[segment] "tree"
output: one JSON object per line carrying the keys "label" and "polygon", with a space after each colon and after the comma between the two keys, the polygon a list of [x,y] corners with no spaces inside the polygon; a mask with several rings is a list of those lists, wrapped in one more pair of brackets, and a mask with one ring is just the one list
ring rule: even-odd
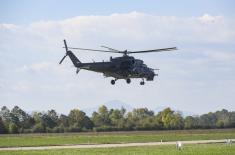
{"label": "tree", "polygon": [[137,128],[137,129],[146,130],[152,130],[158,128],[158,127],[153,116],[149,116],[147,117],[146,117],[140,120],[139,121]]}
{"label": "tree", "polygon": [[43,116],[44,117],[42,117],[46,126],[46,127],[53,128],[56,126],[57,126],[58,122],[58,116],[55,110],[51,109],[53,110],[49,110],[46,115],[45,113]]}
{"label": "tree", "polygon": [[172,116],[174,112],[175,111],[173,111],[169,108],[167,108],[165,109],[157,114],[159,115],[157,116],[162,123],[164,128],[166,129],[170,129],[171,127],[170,122],[172,118]]}
{"label": "tree", "polygon": [[135,121],[133,117],[133,116],[132,112],[128,112],[127,114],[126,125],[125,125],[128,130],[132,130],[136,128]]}
{"label": "tree", "polygon": [[121,110],[117,109],[111,109],[109,113],[109,118],[111,122],[111,125],[115,127],[116,128],[120,128],[118,129],[125,128],[125,113],[126,111],[123,107]]}
{"label": "tree", "polygon": [[38,122],[40,123],[35,124],[32,129],[32,132],[37,133],[44,133],[46,130],[45,126],[41,123],[43,122]]}
{"label": "tree", "polygon": [[51,129],[57,126],[58,120],[58,116],[55,110],[48,110],[50,111],[46,111],[48,112],[46,113],[37,112],[33,113],[33,118],[35,122],[35,127],[33,128],[37,131],[39,131],[39,130],[44,132],[48,131],[46,132],[51,132]]}
{"label": "tree", "polygon": [[27,112],[25,112],[17,106],[14,106],[12,110],[11,109],[11,114],[15,116],[13,117],[15,117],[19,120],[16,121],[23,122],[27,114],[25,113]]}
{"label": "tree", "polygon": [[146,108],[137,108],[132,111],[132,113],[131,117],[132,121],[133,122],[136,129],[141,129],[141,130],[145,129],[149,130],[147,129],[153,129],[155,126],[154,116],[154,112],[150,110],[149,110]]}
{"label": "tree", "polygon": [[11,122],[9,125],[9,132],[14,134],[15,133],[19,133],[19,129],[17,125],[15,123]]}
{"label": "tree", "polygon": [[105,106],[99,107],[98,111],[93,112],[91,119],[82,111],[75,109],[71,110],[68,116],[61,114],[59,117],[55,110],[49,110],[46,112],[34,112],[33,114],[29,114],[17,106],[14,106],[12,110],[10,110],[4,105],[0,110],[0,133],[7,133],[36,132],[40,133],[45,132],[59,132],[70,131],[74,132],[79,131],[87,131],[91,129],[95,126],[95,130],[99,131],[122,130],[142,130],[165,129],[177,129],[214,128],[220,128],[235,127],[235,112],[230,112],[227,110],[223,109],[220,111],[212,112],[199,116],[188,116],[184,119],[180,112],[176,112],[168,108],[167,108],[155,115],[153,111],[146,108],[139,108],[135,109],[131,112],[126,113],[126,109],[123,108],[119,109],[109,109]]}
{"label": "tree", "polygon": [[61,114],[58,121],[60,125],[61,126],[65,127],[69,127],[69,117],[65,115]]}
{"label": "tree", "polygon": [[96,127],[102,127],[100,126],[107,127],[111,126],[111,121],[109,117],[110,114],[106,106],[102,105],[104,106],[99,107],[98,112],[93,112],[92,117],[91,119]]}
{"label": "tree", "polygon": [[17,106],[13,106],[15,107],[11,110],[10,116],[11,118],[11,122],[15,123],[21,130],[23,129],[27,129],[32,127],[34,125],[34,121],[32,117],[23,110]]}
{"label": "tree", "polygon": [[199,121],[199,126],[202,128],[215,128],[217,120],[216,115],[214,113],[210,112],[211,113],[205,114],[200,116]]}
{"label": "tree", "polygon": [[198,117],[188,116],[184,119],[184,128],[187,129],[193,129],[198,128]]}
{"label": "tree", "polygon": [[170,120],[171,129],[183,129],[184,125],[183,118],[179,112],[174,112],[173,116],[171,117],[173,117],[171,121]]}
{"label": "tree", "polygon": [[6,133],[5,126],[3,121],[1,117],[0,118],[0,134]]}
{"label": "tree", "polygon": [[216,124],[215,124],[217,128],[222,128],[231,126],[230,125],[230,114],[227,110],[223,109],[221,111],[217,111],[215,112],[216,120]]}
{"label": "tree", "polygon": [[83,129],[85,130],[89,129],[93,129],[94,125],[90,118],[87,116],[85,116],[83,122]]}
{"label": "tree", "polygon": [[109,112],[107,107],[103,105],[104,106],[101,106],[98,110],[100,117],[102,121],[102,124],[105,125],[109,126],[110,125]]}
{"label": "tree", "polygon": [[166,129],[182,129],[183,127],[183,119],[180,113],[176,112],[175,112],[169,108],[167,108],[162,111],[158,113],[157,117],[160,122],[160,124],[163,124],[163,127]]}
{"label": "tree", "polygon": [[154,112],[150,110],[149,110],[146,108],[136,108],[138,109],[134,109],[132,113],[133,113],[133,117],[135,117],[137,119],[142,119],[150,116],[154,116]]}
{"label": "tree", "polygon": [[90,129],[94,126],[93,125],[90,119],[86,115],[83,111],[81,111],[78,109],[74,109],[70,111],[69,116],[68,114],[69,122],[70,126],[71,126],[81,129],[85,128],[86,129]]}
{"label": "tree", "polygon": [[229,122],[229,127],[235,127],[235,112],[231,112],[229,118],[230,118],[229,120],[230,124]]}
{"label": "tree", "polygon": [[33,132],[41,132],[39,133],[43,132],[46,132],[46,128],[43,118],[43,114],[40,112],[34,112],[33,114],[33,118],[35,122],[34,126],[33,127]]}
{"label": "tree", "polygon": [[103,122],[100,115],[96,112],[96,111],[92,113],[92,115],[91,119],[94,124],[95,127],[98,127],[103,125]]}
{"label": "tree", "polygon": [[4,125],[5,131],[7,134],[9,132],[9,128],[10,118],[10,110],[5,106],[3,106],[0,111],[0,116]]}
{"label": "tree", "polygon": [[5,106],[4,105],[1,109],[0,114],[0,116],[4,122],[10,122],[10,110]]}

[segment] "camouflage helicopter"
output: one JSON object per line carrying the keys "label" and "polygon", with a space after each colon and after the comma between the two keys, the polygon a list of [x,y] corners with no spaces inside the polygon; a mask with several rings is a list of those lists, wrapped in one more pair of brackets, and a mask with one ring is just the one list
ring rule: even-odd
{"label": "camouflage helicopter", "polygon": [[[140,82],[140,86],[145,84],[144,78],[148,81],[153,81],[155,76],[159,76],[153,71],[158,69],[149,68],[146,64],[144,64],[143,60],[137,59],[136,59],[132,56],[128,56],[131,54],[141,53],[158,52],[177,50],[177,48],[176,47],[157,49],[150,50],[136,51],[126,51],[128,50],[121,51],[105,46],[100,46],[107,49],[107,50],[90,49],[84,48],[78,48],[68,47],[66,41],[67,40],[64,40],[64,44],[66,52],[65,56],[63,57],[59,63],[60,65],[66,57],[66,56],[70,56],[69,57],[76,68],[77,68],[76,73],[77,73],[82,69],[96,72],[101,73],[106,77],[111,77],[115,78],[111,80],[111,84],[114,85],[117,80],[122,79],[126,80],[127,84],[131,83],[131,79],[134,78],[139,78],[143,80]],[[123,56],[114,58],[110,57],[110,61],[104,62],[100,62],[82,63],[74,54],[71,50],[72,49],[90,51],[104,52],[113,53],[118,53],[123,54]]]}

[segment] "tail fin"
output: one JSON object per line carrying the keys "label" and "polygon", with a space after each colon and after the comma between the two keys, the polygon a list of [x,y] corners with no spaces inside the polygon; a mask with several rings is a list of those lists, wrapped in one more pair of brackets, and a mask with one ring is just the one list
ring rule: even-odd
{"label": "tail fin", "polygon": [[82,62],[71,52],[73,51],[68,51],[67,54],[70,58],[75,67],[79,67],[79,64]]}
{"label": "tail fin", "polygon": [[61,60],[59,64],[61,64],[67,55],[68,56],[69,56],[71,60],[75,67],[79,67],[81,65],[78,65],[82,63],[81,62],[72,52],[73,51],[68,50],[67,44],[65,39],[64,42],[66,53],[65,55]]}

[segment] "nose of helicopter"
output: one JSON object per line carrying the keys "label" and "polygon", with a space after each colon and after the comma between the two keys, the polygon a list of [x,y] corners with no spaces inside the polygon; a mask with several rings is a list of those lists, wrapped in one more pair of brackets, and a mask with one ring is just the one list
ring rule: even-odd
{"label": "nose of helicopter", "polygon": [[154,70],[160,70],[158,69],[151,69],[152,74],[151,72],[152,76],[158,76],[157,72],[156,74]]}
{"label": "nose of helicopter", "polygon": [[147,81],[153,81],[154,77],[155,76],[158,74],[155,74],[154,70],[150,70],[150,71],[147,76]]}

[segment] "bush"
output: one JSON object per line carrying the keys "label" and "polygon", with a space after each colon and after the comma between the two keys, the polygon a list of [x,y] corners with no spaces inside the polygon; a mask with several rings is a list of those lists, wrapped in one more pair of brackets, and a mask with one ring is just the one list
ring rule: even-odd
{"label": "bush", "polygon": [[80,127],[72,126],[71,127],[70,126],[68,130],[70,131],[68,132],[81,132],[82,130]]}
{"label": "bush", "polygon": [[34,126],[32,130],[33,133],[41,133],[45,132],[45,126],[44,128],[43,124],[39,123],[35,125]]}
{"label": "bush", "polygon": [[33,133],[33,129],[24,129],[22,133]]}
{"label": "bush", "polygon": [[19,131],[18,126],[14,123],[10,123],[9,126],[9,132],[12,133],[19,133]]}
{"label": "bush", "polygon": [[65,129],[64,131],[64,126],[62,125],[58,127],[54,127],[52,130],[53,133],[64,133]]}

